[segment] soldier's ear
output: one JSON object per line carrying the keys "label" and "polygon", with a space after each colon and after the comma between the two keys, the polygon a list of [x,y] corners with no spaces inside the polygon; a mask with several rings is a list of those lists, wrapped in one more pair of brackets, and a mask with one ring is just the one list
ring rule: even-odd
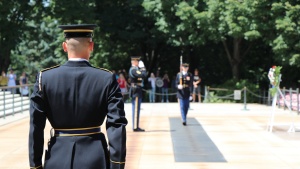
{"label": "soldier's ear", "polygon": [[62,47],[65,53],[66,52],[68,51],[67,48],[67,43],[65,42],[62,43]]}
{"label": "soldier's ear", "polygon": [[94,47],[94,42],[90,42],[89,47],[90,51],[93,51]]}

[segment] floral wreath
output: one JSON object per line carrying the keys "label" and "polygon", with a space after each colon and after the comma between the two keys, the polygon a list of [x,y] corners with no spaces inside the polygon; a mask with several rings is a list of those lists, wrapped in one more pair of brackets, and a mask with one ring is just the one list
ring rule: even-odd
{"label": "floral wreath", "polygon": [[270,83],[273,87],[269,90],[271,90],[271,94],[274,96],[277,91],[278,86],[279,88],[280,80],[281,80],[280,77],[280,72],[282,67],[280,66],[272,66],[269,71],[268,75],[269,81],[270,79]]}

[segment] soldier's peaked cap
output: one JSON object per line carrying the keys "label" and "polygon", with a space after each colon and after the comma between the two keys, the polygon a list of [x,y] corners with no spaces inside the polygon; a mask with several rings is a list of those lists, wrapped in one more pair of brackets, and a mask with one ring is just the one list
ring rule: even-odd
{"label": "soldier's peaked cap", "polygon": [[189,64],[187,63],[183,63],[182,66],[185,67],[189,67]]}
{"label": "soldier's peaked cap", "polygon": [[93,36],[93,31],[96,26],[97,28],[97,25],[95,24],[76,24],[74,25],[60,25],[57,27],[61,28],[64,32],[65,38],[72,38],[79,37],[92,38]]}
{"label": "soldier's peaked cap", "polygon": [[141,56],[131,56],[131,60],[140,60],[141,58]]}

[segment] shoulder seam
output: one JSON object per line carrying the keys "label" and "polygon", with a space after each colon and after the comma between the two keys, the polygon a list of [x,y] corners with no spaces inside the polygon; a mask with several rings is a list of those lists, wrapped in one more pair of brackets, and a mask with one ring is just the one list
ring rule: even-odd
{"label": "shoulder seam", "polygon": [[45,71],[59,67],[61,65],[57,65],[55,66],[54,66],[47,68],[41,70],[39,74],[38,82],[39,86],[39,91],[42,91],[42,73]]}
{"label": "shoulder seam", "polygon": [[61,65],[57,65],[55,66],[54,66],[47,68],[41,70],[40,72],[42,72],[52,69],[59,67]]}

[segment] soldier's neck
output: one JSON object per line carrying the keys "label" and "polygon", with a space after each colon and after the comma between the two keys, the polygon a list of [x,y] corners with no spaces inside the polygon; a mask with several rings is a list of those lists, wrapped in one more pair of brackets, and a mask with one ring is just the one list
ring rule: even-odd
{"label": "soldier's neck", "polygon": [[89,55],[80,55],[68,53],[68,58],[69,60],[72,59],[70,60],[74,59],[74,60],[78,59],[82,59],[89,60]]}

